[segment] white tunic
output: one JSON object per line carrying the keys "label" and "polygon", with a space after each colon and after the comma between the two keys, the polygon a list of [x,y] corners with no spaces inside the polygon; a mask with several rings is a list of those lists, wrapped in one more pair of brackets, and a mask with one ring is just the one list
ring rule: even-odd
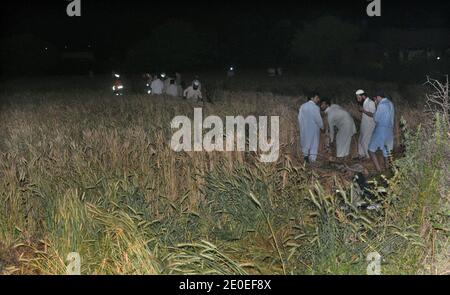
{"label": "white tunic", "polygon": [[[360,128],[360,134],[358,142],[358,152],[359,156],[364,157],[369,157],[368,150],[369,145],[375,126],[375,122],[373,118],[363,113]],[[376,110],[376,106],[374,101],[367,97],[363,104],[364,111],[369,112],[374,114]]]}
{"label": "white tunic", "polygon": [[183,97],[184,97],[190,100],[197,101],[198,99],[202,99],[202,94],[200,90],[199,89],[195,90],[192,86],[189,86],[189,87],[185,89],[183,93]]}
{"label": "white tunic", "polygon": [[317,157],[320,137],[320,129],[323,129],[323,122],[322,118],[320,114],[320,109],[313,101],[309,101],[301,106],[299,112],[298,119],[300,131],[300,142],[302,149],[303,155],[310,158],[308,159],[312,162],[316,161]]}
{"label": "white tunic", "polygon": [[[351,115],[345,110],[341,107],[335,104],[333,104],[325,110],[327,117],[330,130],[330,141],[333,142],[336,136],[336,143],[337,157],[339,158],[348,156],[350,152],[351,141],[352,137],[356,132],[356,127],[353,119]],[[335,137],[335,127],[338,131]]]}
{"label": "white tunic", "polygon": [[178,86],[174,84],[170,84],[167,88],[165,93],[168,95],[176,97],[180,96],[178,91]]}
{"label": "white tunic", "polygon": [[152,94],[154,94],[158,95],[163,94],[164,87],[164,83],[159,79],[155,79],[151,84]]}

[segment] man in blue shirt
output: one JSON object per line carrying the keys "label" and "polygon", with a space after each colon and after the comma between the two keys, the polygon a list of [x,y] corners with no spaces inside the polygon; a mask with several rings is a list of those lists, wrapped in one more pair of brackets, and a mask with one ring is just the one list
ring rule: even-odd
{"label": "man in blue shirt", "polygon": [[369,153],[372,160],[377,170],[377,171],[381,172],[382,170],[376,155],[376,152],[380,150],[382,151],[384,159],[384,165],[383,165],[386,170],[388,169],[388,158],[393,149],[394,143],[394,120],[395,112],[393,103],[387,98],[385,96],[384,92],[378,91],[374,99],[377,104],[377,109],[374,115],[374,120],[376,125],[373,133],[371,139],[369,146]]}

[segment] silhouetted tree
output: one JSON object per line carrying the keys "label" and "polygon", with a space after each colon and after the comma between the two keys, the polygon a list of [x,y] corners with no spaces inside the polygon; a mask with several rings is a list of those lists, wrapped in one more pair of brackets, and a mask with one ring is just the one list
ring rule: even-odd
{"label": "silhouetted tree", "polygon": [[130,69],[143,71],[156,70],[176,70],[198,66],[207,60],[207,55],[210,50],[210,45],[203,36],[196,31],[191,24],[180,21],[170,20],[155,29],[144,39],[131,47],[126,56],[126,67]]}
{"label": "silhouetted tree", "polygon": [[357,26],[344,22],[337,18],[332,16],[326,16],[320,18],[313,22],[305,24],[303,29],[296,31],[292,44],[292,53],[294,58],[298,61],[305,61],[317,66],[332,65],[335,67],[342,65],[342,57],[346,50],[350,50],[358,39],[360,34],[360,30]]}
{"label": "silhouetted tree", "polygon": [[267,59],[271,66],[276,66],[285,64],[288,60],[291,48],[292,38],[293,40],[295,30],[294,30],[292,22],[289,20],[281,20],[274,25],[269,31],[266,41],[267,54],[268,58]]}

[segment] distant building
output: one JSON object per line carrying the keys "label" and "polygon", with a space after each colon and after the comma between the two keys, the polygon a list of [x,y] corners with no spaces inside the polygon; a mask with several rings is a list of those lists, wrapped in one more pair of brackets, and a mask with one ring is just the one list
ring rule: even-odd
{"label": "distant building", "polygon": [[403,30],[390,29],[382,32],[381,35],[381,44],[386,50],[385,54],[392,58],[395,56],[397,60],[402,63],[407,63],[417,61],[428,61],[440,59],[444,56],[448,56],[450,48],[450,30],[444,29]]}

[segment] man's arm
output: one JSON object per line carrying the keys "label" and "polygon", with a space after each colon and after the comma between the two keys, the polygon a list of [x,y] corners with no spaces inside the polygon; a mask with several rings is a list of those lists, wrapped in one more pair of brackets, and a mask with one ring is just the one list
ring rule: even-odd
{"label": "man's arm", "polygon": [[332,117],[328,116],[329,133],[330,143],[333,143],[334,141],[335,132],[334,125],[332,119]]}
{"label": "man's arm", "polygon": [[377,109],[373,117],[375,122],[375,123],[379,123],[382,118],[383,114],[387,111],[384,104],[379,104]]}
{"label": "man's arm", "polygon": [[318,127],[323,130],[324,128],[323,122],[322,118],[320,114],[320,110],[321,109],[317,108],[314,113],[314,120]]}
{"label": "man's arm", "polygon": [[365,110],[364,106],[361,106],[360,108],[360,112],[368,116],[373,118],[376,111],[376,107],[374,102],[372,101],[371,100],[368,104],[367,110]]}
{"label": "man's arm", "polygon": [[375,114],[371,112],[367,111],[363,109],[362,110],[361,109],[362,113],[366,114],[368,116],[373,118]]}

